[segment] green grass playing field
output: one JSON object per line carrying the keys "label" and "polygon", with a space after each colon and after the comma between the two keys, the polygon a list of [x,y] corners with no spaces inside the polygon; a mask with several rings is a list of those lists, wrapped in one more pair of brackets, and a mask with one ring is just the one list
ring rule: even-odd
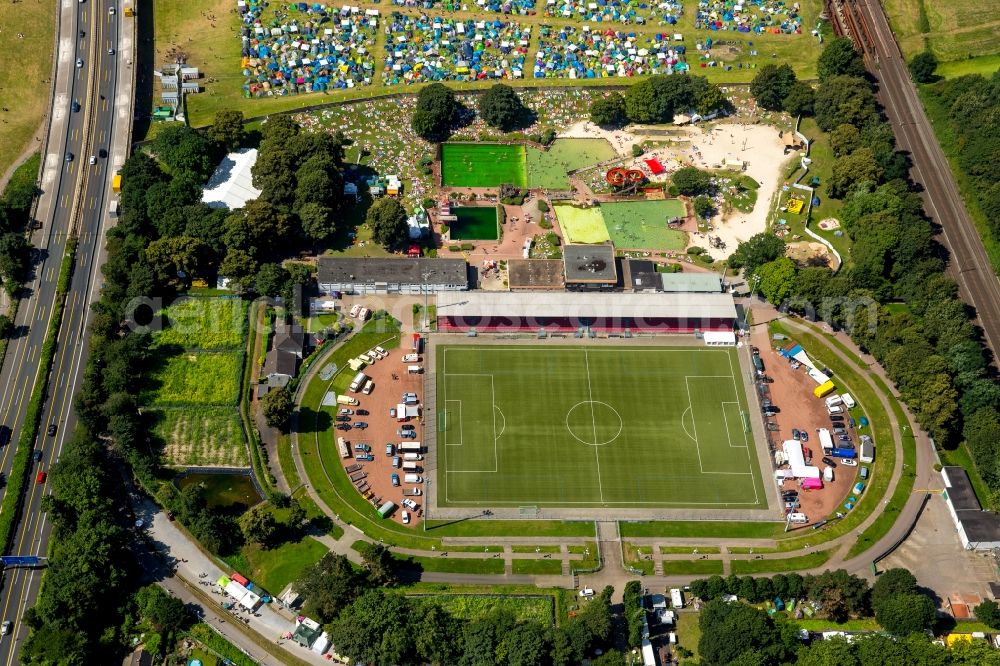
{"label": "green grass playing field", "polygon": [[437,498],[440,506],[478,506],[767,508],[735,349],[727,348],[493,346],[443,345],[436,349],[437,398]]}
{"label": "green grass playing field", "polygon": [[527,175],[525,149],[524,145],[495,144],[491,143],[445,143],[441,145],[442,179],[443,185],[449,187],[496,187],[504,183],[522,187],[527,187]]}

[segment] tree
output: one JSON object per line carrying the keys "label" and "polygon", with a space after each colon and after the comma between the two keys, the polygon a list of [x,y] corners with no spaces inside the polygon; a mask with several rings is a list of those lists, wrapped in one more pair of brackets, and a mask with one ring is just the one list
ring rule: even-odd
{"label": "tree", "polygon": [[373,239],[387,249],[393,249],[402,245],[408,238],[407,213],[398,200],[386,197],[377,200],[369,209],[366,215],[366,224],[372,229]]}
{"label": "tree", "polygon": [[702,171],[694,167],[683,167],[675,171],[671,176],[671,184],[676,187],[679,193],[686,196],[695,196],[707,192],[712,184],[711,176],[708,172]]}
{"label": "tree", "polygon": [[619,93],[613,91],[592,101],[590,108],[590,120],[596,125],[608,128],[615,128],[623,126],[628,120],[627,115],[625,97]]}
{"label": "tree", "polygon": [[244,123],[244,116],[242,111],[225,109],[216,112],[213,124],[208,131],[210,138],[214,141],[224,146],[227,151],[235,151],[243,141],[245,136]]}
{"label": "tree", "polygon": [[179,277],[182,273],[189,278],[197,273],[206,249],[203,243],[198,239],[182,236],[159,239],[150,243],[145,252],[146,257],[152,267],[164,277]]}
{"label": "tree", "polygon": [[507,650],[507,663],[511,666],[538,666],[545,663],[549,649],[544,628],[536,622],[522,622],[506,635],[505,639]]}
{"label": "tree", "polygon": [[917,592],[917,580],[909,570],[898,568],[894,568],[881,573],[877,578],[871,590],[871,605],[876,608],[884,600],[903,594],[913,594]]}
{"label": "tree", "polygon": [[898,636],[904,636],[914,633],[923,631],[932,625],[936,617],[936,608],[934,602],[924,594],[915,593],[896,595],[883,600],[876,608],[876,621],[885,629],[892,634]]}
{"label": "tree", "polygon": [[841,124],[830,133],[829,140],[835,156],[839,157],[844,156],[849,154],[862,145],[860,130],[853,125],[845,124]]}
{"label": "tree", "polygon": [[974,613],[977,619],[993,629],[1000,629],[1000,606],[995,601],[987,599],[974,608]]}
{"label": "tree", "polygon": [[752,80],[750,86],[751,95],[755,98],[758,105],[765,109],[773,111],[780,111],[784,109],[784,100],[788,96],[797,80],[793,70],[787,63],[779,66],[772,64],[767,64],[760,68]]}
{"label": "tree", "polygon": [[290,288],[290,274],[280,263],[267,263],[260,266],[255,279],[255,289],[259,295],[273,298],[284,294]]}
{"label": "tree", "polygon": [[201,182],[207,179],[214,169],[213,147],[202,133],[182,123],[169,123],[160,128],[152,142],[150,148],[154,155],[166,165],[175,177],[184,171],[191,172]]}
{"label": "tree", "polygon": [[417,135],[431,142],[438,142],[446,140],[450,134],[452,127],[458,122],[462,106],[451,89],[440,83],[432,83],[421,90],[418,95],[415,109],[411,117],[411,127]]}
{"label": "tree", "polygon": [[230,287],[235,291],[239,292],[248,287],[253,281],[256,275],[258,266],[253,257],[245,251],[231,248],[219,266],[218,271],[219,275],[230,280]]}
{"label": "tree", "polygon": [[294,402],[290,391],[285,387],[278,387],[268,392],[261,400],[261,409],[268,426],[286,433],[294,406]]}
{"label": "tree", "polygon": [[250,542],[258,544],[265,548],[272,546],[279,530],[279,525],[269,507],[260,503],[246,511],[239,519],[240,528],[245,539]]}
{"label": "tree", "polygon": [[829,41],[818,58],[817,65],[817,73],[821,83],[835,77],[843,75],[861,77],[865,75],[864,63],[860,55],[856,50],[852,41],[847,37],[840,37]]}
{"label": "tree", "polygon": [[322,241],[333,235],[336,231],[336,226],[332,209],[315,202],[307,202],[297,210],[303,231],[308,238],[317,241]]}
{"label": "tree", "polygon": [[148,585],[141,588],[135,593],[134,598],[142,616],[147,620],[160,632],[171,632],[184,629],[192,622],[193,618],[183,601],[169,594],[157,585]]}
{"label": "tree", "polygon": [[[627,646],[632,647],[637,647],[641,644],[642,634],[645,618],[645,611],[641,603],[642,589],[640,581],[633,580],[628,582],[624,588],[623,597],[624,617],[628,631]],[[692,594],[695,588],[692,584]]]}
{"label": "tree", "polygon": [[694,200],[694,208],[697,215],[703,219],[706,220],[710,219],[715,213],[715,208],[714,201],[707,196],[701,195]]}
{"label": "tree", "polygon": [[307,614],[316,616],[323,624],[331,621],[358,597],[363,589],[363,580],[345,556],[334,553],[327,553],[315,564],[304,569],[293,586],[305,599]]}
{"label": "tree", "polygon": [[390,550],[382,544],[367,543],[359,548],[369,580],[374,585],[386,586],[394,584],[396,580],[395,564]]}
{"label": "tree", "polygon": [[794,116],[810,116],[814,113],[815,91],[809,84],[802,82],[796,82],[791,88],[782,103],[784,109],[790,114]]}
{"label": "tree", "polygon": [[30,246],[22,233],[11,232],[0,235],[0,278],[6,285],[9,293],[15,291],[23,282],[26,276],[28,268]]}
{"label": "tree", "polygon": [[709,84],[702,90],[698,96],[695,107],[697,112],[703,115],[707,115],[717,112],[721,112],[728,113],[734,108],[731,102],[719,86],[713,84]]}
{"label": "tree", "polygon": [[413,647],[411,643],[411,632],[409,624],[410,608],[406,599],[400,595],[387,593],[378,588],[372,588],[367,590],[347,608],[328,627],[329,636],[339,653],[369,664],[412,664]]}
{"label": "tree", "polygon": [[744,269],[744,275],[748,275],[754,272],[759,266],[784,256],[785,250],[785,243],[775,235],[767,232],[760,232],[746,241],[740,242],[735,251],[728,259],[729,267],[735,269]]}
{"label": "tree", "polygon": [[708,85],[705,78],[697,76],[681,76],[655,75],[630,86],[625,93],[626,109],[629,121],[639,123],[655,123],[672,122],[675,113],[692,108],[696,105],[701,94]]}
{"label": "tree", "polygon": [[870,86],[864,78],[850,76],[836,76],[822,83],[815,95],[814,110],[817,124],[823,131],[829,131],[841,124],[850,124],[860,128],[879,119],[875,98]]}
{"label": "tree", "polygon": [[704,664],[712,665],[732,664],[746,652],[759,652],[766,656],[767,661],[778,661],[784,656],[785,648],[781,643],[779,631],[771,618],[764,612],[741,602],[727,603],[717,600],[707,602],[698,621],[702,634],[698,644],[698,650]]}
{"label": "tree", "polygon": [[458,661],[458,647],[455,639],[460,633],[460,623],[436,603],[430,603],[421,607],[421,613],[413,628],[415,646],[418,656],[432,666],[450,666]]}
{"label": "tree", "polygon": [[870,148],[859,148],[850,154],[836,159],[833,165],[831,178],[827,181],[827,189],[830,196],[837,199],[841,199],[845,197],[852,186],[858,183],[868,182],[877,184],[881,177],[881,170]]}
{"label": "tree", "polygon": [[478,100],[479,114],[488,125],[507,132],[527,125],[526,121],[531,112],[523,104],[514,89],[504,84],[495,84],[480,96]]}
{"label": "tree", "polygon": [[14,323],[9,316],[0,313],[0,339],[8,339],[13,332],[14,328]]}
{"label": "tree", "polygon": [[937,59],[932,52],[926,50],[915,55],[908,64],[909,70],[914,81],[918,83],[932,83],[936,78],[935,73],[938,63]]}

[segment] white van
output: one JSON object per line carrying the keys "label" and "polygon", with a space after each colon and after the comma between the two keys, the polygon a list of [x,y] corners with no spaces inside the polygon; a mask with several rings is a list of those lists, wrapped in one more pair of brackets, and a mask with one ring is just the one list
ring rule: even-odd
{"label": "white van", "polygon": [[373,358],[366,353],[358,356],[358,358],[368,364],[374,363],[373,362]]}
{"label": "white van", "polygon": [[826,398],[825,401],[827,408],[834,406],[839,405],[843,403],[842,397],[838,395],[834,395]]}
{"label": "white van", "polygon": [[842,400],[844,405],[849,409],[853,409],[856,405],[856,403],[852,396],[848,392],[840,396]]}
{"label": "white van", "polygon": [[843,413],[843,409],[840,405],[827,406],[828,414],[838,414]]}
{"label": "white van", "polygon": [[423,459],[422,454],[409,452],[403,454],[403,460],[408,461],[419,461]]}
{"label": "white van", "polygon": [[374,388],[374,382],[369,378],[366,382],[362,390],[363,394],[367,395],[371,394]]}
{"label": "white van", "polygon": [[402,362],[407,363],[415,362],[419,361],[419,355],[414,353],[409,354],[405,354],[402,358]]}
{"label": "white van", "polygon": [[408,374],[422,374],[423,370],[422,366],[416,365],[408,365],[407,370]]}
{"label": "white van", "polygon": [[404,479],[405,483],[413,483],[418,484],[424,482],[421,476],[417,474],[413,473],[409,473],[404,475]]}
{"label": "white van", "polygon": [[406,472],[411,472],[415,473],[420,471],[420,467],[416,461],[404,461],[402,464],[402,469]]}
{"label": "white van", "polygon": [[788,516],[788,522],[793,523],[799,524],[803,524],[808,523],[808,517],[803,513],[790,513]]}

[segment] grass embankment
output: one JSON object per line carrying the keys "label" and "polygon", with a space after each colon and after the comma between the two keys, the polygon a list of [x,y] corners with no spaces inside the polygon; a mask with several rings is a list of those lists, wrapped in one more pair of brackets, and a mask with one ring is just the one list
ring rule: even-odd
{"label": "grass embankment", "polygon": [[533,621],[546,626],[553,626],[555,619],[555,597],[551,595],[539,594],[524,595],[486,594],[408,594],[410,601],[417,604],[424,603],[435,603],[447,610],[453,617],[469,620],[474,620],[484,618],[499,610],[510,611],[518,621]]}
{"label": "grass embankment", "polygon": [[544,559],[539,560],[535,559],[514,559],[512,562],[512,574],[546,575],[560,575],[562,572],[562,563],[560,560]]}
{"label": "grass embankment", "polygon": [[702,538],[712,539],[717,538],[775,538],[781,535],[785,524],[776,522],[710,521],[652,521],[634,522],[620,522],[619,526],[621,537]]}
{"label": "grass embankment", "polygon": [[52,366],[66,298],[72,278],[77,240],[72,237],[68,242],[61,264],[53,309],[42,348],[21,434],[17,442],[17,447],[7,481],[7,487],[0,508],[0,543],[4,552],[8,552],[18,519],[31,465],[31,459],[48,389],[49,375]]}
{"label": "grass embankment", "polygon": [[760,559],[752,560],[731,560],[731,572],[735,574],[746,574],[773,573],[812,569],[821,566],[828,561],[833,553],[833,549],[829,549],[789,558]]}
{"label": "grass embankment", "polygon": [[[0,123],[0,143],[5,149],[0,152],[0,178],[33,143],[38,150],[42,144],[33,142],[33,137],[47,115],[51,91],[52,59],[55,50],[56,8],[60,5],[54,0],[39,0],[38,2],[10,4],[3,14],[2,29],[0,33],[0,53],[5,54],[5,66],[0,68],[0,88],[3,92],[3,110],[0,114],[4,122]],[[34,170],[37,175],[38,167],[37,162]]]}
{"label": "grass embankment", "polygon": [[724,568],[722,560],[663,560],[663,575],[691,575],[704,576],[717,574],[722,576]]}
{"label": "grass embankment", "polygon": [[314,564],[328,552],[327,546],[306,535],[297,540],[285,542],[273,548],[264,549],[257,545],[248,545],[243,547],[238,555],[224,558],[231,566],[274,595],[280,594],[284,587],[295,580],[305,568]]}

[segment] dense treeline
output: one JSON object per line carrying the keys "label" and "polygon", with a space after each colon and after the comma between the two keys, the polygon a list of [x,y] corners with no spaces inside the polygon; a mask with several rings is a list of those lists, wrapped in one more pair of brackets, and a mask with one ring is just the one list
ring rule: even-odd
{"label": "dense treeline", "polygon": [[921,424],[940,446],[955,447],[962,438],[969,444],[980,472],[992,489],[1000,491],[1000,388],[988,369],[989,359],[971,319],[969,308],[957,297],[957,284],[944,274],[945,254],[934,238],[934,228],[923,212],[921,200],[907,179],[909,160],[895,150],[893,133],[877,105],[870,81],[862,77],[863,67],[860,58],[847,41],[833,40],[821,54],[815,104],[816,123],[828,133],[836,158],[831,179],[825,185],[829,196],[844,200],[841,221],[853,244],[849,264],[835,275],[823,267],[796,268],[779,244],[760,236],[741,246],[731,264],[759,277],[759,290],[769,301],[819,317],[849,332],[853,339],[880,362]]}
{"label": "dense treeline", "polygon": [[629,86],[623,94],[615,91],[593,100],[590,109],[590,120],[596,124],[605,127],[620,127],[628,122],[639,123],[671,123],[676,114],[685,113],[694,110],[704,115],[714,112],[728,112],[732,110],[732,104],[718,86],[709,83],[703,76],[676,76],[656,75]]}
{"label": "dense treeline", "polygon": [[[366,567],[360,572],[343,556],[331,553],[304,571],[295,586],[306,598],[305,612],[323,623],[339,653],[360,662],[375,664],[462,666],[574,666],[588,660],[596,666],[613,666],[625,663],[622,654],[612,649],[613,619],[611,600],[613,589],[608,587],[586,604],[576,617],[556,628],[546,627],[534,621],[519,621],[507,611],[496,611],[485,617],[471,620],[456,618],[438,605],[425,600],[411,599],[381,587],[393,584],[394,576],[388,550],[381,546],[371,544],[362,553]],[[594,659],[598,650],[605,653]]]}
{"label": "dense treeline", "polygon": [[[23,283],[28,274],[31,247],[25,233],[30,221],[30,213],[33,202],[39,191],[32,173],[30,181],[22,177],[15,171],[15,177],[9,182],[0,200],[0,284],[10,295],[14,295]],[[12,324],[6,316],[0,314],[0,339],[8,336],[12,330]]]}
{"label": "dense treeline", "polygon": [[997,119],[1000,115],[1000,69],[988,78],[978,75],[968,75],[953,79],[945,79],[923,90],[947,111],[946,121],[956,140],[951,147],[957,158],[958,166],[970,180],[975,198],[987,221],[994,242],[1000,242],[1000,180],[996,177],[1000,169],[1000,134],[997,130]]}

